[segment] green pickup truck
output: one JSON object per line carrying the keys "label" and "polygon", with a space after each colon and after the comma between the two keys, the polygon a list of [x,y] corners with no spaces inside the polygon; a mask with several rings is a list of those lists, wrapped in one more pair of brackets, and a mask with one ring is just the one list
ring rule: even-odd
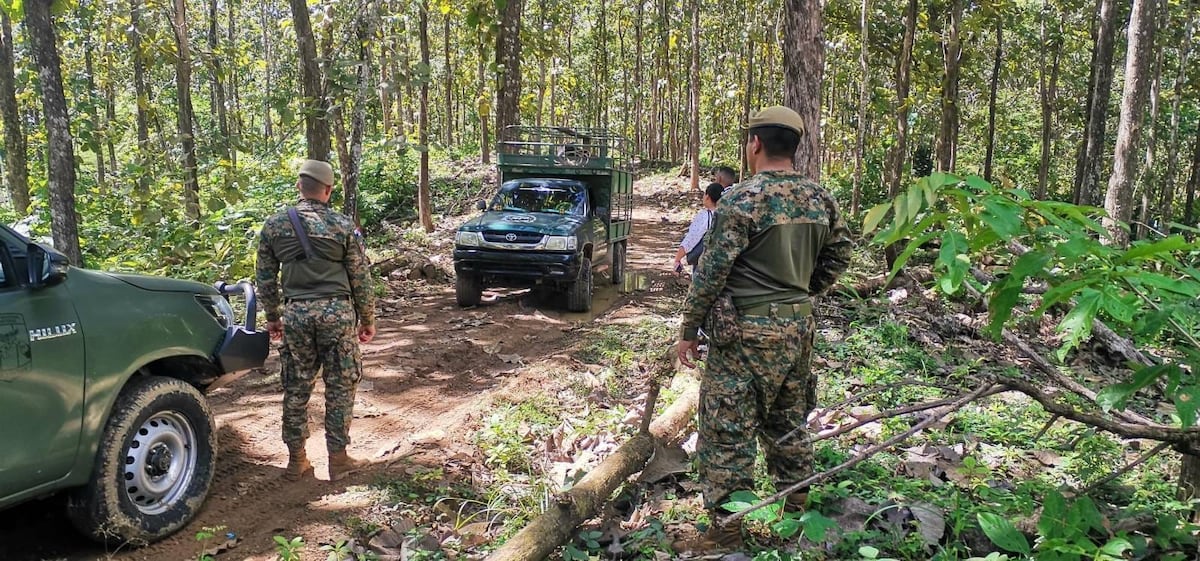
{"label": "green pickup truck", "polygon": [[[202,392],[228,374],[263,365],[269,350],[267,334],[253,329],[255,297],[250,284],[208,286],[200,283],[156,277],[98,272],[70,267],[65,257],[0,225],[0,509],[58,492],[68,492],[68,516],[84,534],[101,541],[142,544],[160,539],[183,527],[200,509],[212,484],[217,450],[215,422]],[[246,322],[240,326],[226,294],[240,294],[246,298]]]}
{"label": "green pickup truck", "polygon": [[607,268],[614,285],[623,282],[628,242],[632,229],[632,178],[624,158],[624,139],[601,129],[579,129],[563,127],[510,127],[498,148],[498,164],[501,186],[490,203],[481,201],[477,207],[483,214],[461,225],[455,236],[456,302],[463,307],[479,305],[483,288],[546,286],[566,295],[566,308],[576,313],[591,310],[594,271]]}

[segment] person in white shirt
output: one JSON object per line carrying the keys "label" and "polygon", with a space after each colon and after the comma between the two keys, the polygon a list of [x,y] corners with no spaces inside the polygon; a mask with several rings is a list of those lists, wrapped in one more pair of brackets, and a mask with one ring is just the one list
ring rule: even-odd
{"label": "person in white shirt", "polygon": [[716,206],[723,193],[724,187],[718,183],[711,183],[706,187],[703,199],[703,207],[694,217],[685,236],[678,247],[674,261],[675,272],[682,272],[684,258],[687,257],[687,262],[694,270],[700,255],[703,251],[703,247],[696,247],[701,245],[705,236],[714,223]]}

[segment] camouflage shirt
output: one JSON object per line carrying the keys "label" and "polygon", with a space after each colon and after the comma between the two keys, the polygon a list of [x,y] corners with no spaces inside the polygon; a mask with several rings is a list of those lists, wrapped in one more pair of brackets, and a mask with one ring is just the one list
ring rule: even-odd
{"label": "camouflage shirt", "polygon": [[[368,263],[362,246],[355,234],[355,225],[348,217],[332,210],[328,204],[303,198],[295,207],[308,235],[314,254],[313,258],[308,259],[285,210],[267,219],[260,233],[257,255],[256,277],[259,300],[269,322],[280,318],[283,299],[310,299],[343,296],[351,297],[361,325],[374,325],[374,296]],[[282,271],[282,290],[279,282]]]}
{"label": "camouflage shirt", "polygon": [[706,249],[701,258],[684,306],[681,339],[696,340],[698,330],[711,306],[723,291],[729,291],[738,309],[768,303],[792,303],[809,301],[810,296],[828,289],[848,267],[852,246],[850,234],[833,198],[823,187],[795,172],[772,171],[759,173],[732,188],[718,203],[715,222],[706,239]]}

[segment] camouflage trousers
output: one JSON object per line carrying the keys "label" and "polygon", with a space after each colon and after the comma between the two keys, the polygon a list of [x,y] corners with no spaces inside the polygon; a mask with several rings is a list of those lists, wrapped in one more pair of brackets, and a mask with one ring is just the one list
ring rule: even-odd
{"label": "camouflage trousers", "polygon": [[327,448],[331,452],[343,451],[350,443],[349,431],[352,419],[356,388],[362,376],[361,363],[356,330],[356,316],[351,303],[344,299],[294,300],[285,306],[281,380],[284,392],[282,422],[283,441],[290,446],[303,443],[309,435],[307,407],[319,370],[325,383],[325,423]]}
{"label": "camouflage trousers", "polygon": [[[731,492],[754,489],[753,469],[760,441],[763,448],[769,474],[779,490],[801,481],[811,475],[812,451],[804,427],[816,400],[816,379],[810,371],[815,322],[812,316],[803,318],[741,317],[737,320],[741,333],[740,339],[710,349],[701,379],[699,412],[698,469],[706,508],[715,513]],[[797,428],[797,433],[781,444],[776,441]]]}

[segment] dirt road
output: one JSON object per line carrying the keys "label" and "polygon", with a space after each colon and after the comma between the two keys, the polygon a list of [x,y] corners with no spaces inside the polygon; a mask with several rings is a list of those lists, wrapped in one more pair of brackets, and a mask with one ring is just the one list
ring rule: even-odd
{"label": "dirt road", "polygon": [[[219,426],[220,460],[210,498],[196,520],[168,540],[139,550],[108,551],[77,536],[63,514],[61,496],[0,512],[0,560],[19,561],[28,559],[181,561],[198,557],[197,532],[206,527],[224,526],[240,538],[240,546],[217,559],[273,559],[272,535],[303,536],[311,544],[345,535],[338,521],[367,506],[353,488],[391,474],[402,474],[401,460],[440,464],[470,451],[469,427],[496,397],[537,392],[541,383],[535,369],[525,367],[554,358],[573,343],[573,333],[579,324],[639,313],[630,303],[649,296],[646,287],[672,281],[668,270],[674,246],[684,230],[691,211],[679,207],[679,189],[671,185],[653,196],[639,195],[635,232],[629,251],[630,284],[621,291],[605,275],[597,275],[594,310],[589,314],[567,314],[527,292],[500,292],[476,309],[462,310],[455,306],[452,285],[392,284],[379,303],[379,334],[374,343],[364,346],[365,376],[357,398],[351,452],[372,462],[372,468],[336,483],[326,481],[321,384],[310,403],[311,437],[307,443],[319,480],[290,484],[281,479],[287,454],[279,437],[280,391],[274,352],[265,373],[253,373],[209,395]],[[305,558],[325,559],[311,546]]]}

